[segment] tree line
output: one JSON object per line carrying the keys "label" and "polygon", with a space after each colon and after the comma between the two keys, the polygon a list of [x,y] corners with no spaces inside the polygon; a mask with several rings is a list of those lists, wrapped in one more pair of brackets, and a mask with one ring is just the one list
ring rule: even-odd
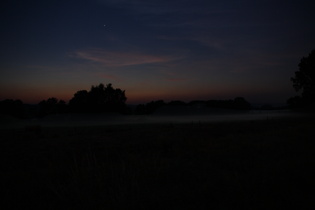
{"label": "tree line", "polygon": [[237,97],[233,100],[205,100],[207,101],[199,100],[193,101],[186,103],[182,101],[172,101],[168,103],[166,103],[162,100],[152,101],[146,104],[139,104],[135,109],[134,113],[142,115],[143,114],[151,114],[155,112],[159,108],[167,106],[171,107],[180,106],[199,106],[215,108],[231,109],[236,110],[250,110],[251,108],[251,104],[242,97]]}
{"label": "tree line", "polygon": [[110,112],[127,113],[128,109],[125,103],[127,99],[125,95],[125,91],[118,88],[113,88],[112,84],[107,84],[105,87],[102,83],[96,86],[92,86],[89,91],[85,90],[80,90],[75,93],[73,97],[68,104],[64,101],[53,97],[40,101],[36,106],[32,105],[23,104],[22,100],[15,100],[7,99],[0,102],[0,113],[2,114],[9,115],[20,118],[42,117],[48,115],[54,114],[75,113],[101,113]]}
{"label": "tree line", "polygon": [[[238,97],[232,100],[222,100],[192,101],[188,103],[180,101],[173,101],[166,103],[162,100],[152,101],[145,104],[140,104],[133,110],[125,104],[127,99],[125,91],[118,88],[114,88],[111,84],[103,85],[102,83],[96,86],[92,86],[89,91],[85,90],[78,90],[68,104],[64,101],[53,97],[46,100],[43,100],[36,106],[24,104],[21,100],[17,100],[7,99],[0,102],[0,114],[9,115],[20,118],[40,117],[52,114],[73,113],[95,113],[114,112],[126,114],[152,114],[159,108],[163,106],[192,106],[195,104],[202,104],[207,107],[243,110],[247,110],[251,108],[251,104],[241,97]],[[315,111],[315,49],[307,57],[303,57],[298,65],[299,69],[291,79],[294,88],[300,94],[288,99],[287,103],[291,109],[308,110]]]}
{"label": "tree line", "polygon": [[118,88],[113,88],[112,84],[107,84],[105,87],[102,83],[96,86],[92,86],[90,90],[78,90],[68,104],[64,101],[53,97],[41,101],[35,106],[23,104],[22,100],[5,100],[0,102],[0,109],[2,114],[9,115],[20,118],[43,117],[47,115],[70,113],[99,113],[114,112],[124,114],[134,114],[139,115],[152,114],[159,108],[165,106],[193,106],[196,104],[202,104],[208,107],[224,108],[229,109],[247,110],[251,108],[251,104],[241,97],[238,97],[233,100],[219,100],[197,101],[192,101],[188,103],[181,101],[172,101],[167,103],[162,100],[152,101],[145,104],[139,104],[133,109],[125,104],[127,99],[125,91]]}

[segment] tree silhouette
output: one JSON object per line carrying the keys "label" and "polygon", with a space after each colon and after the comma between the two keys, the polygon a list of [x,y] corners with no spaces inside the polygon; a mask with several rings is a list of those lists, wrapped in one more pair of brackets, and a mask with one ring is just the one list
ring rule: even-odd
{"label": "tree silhouette", "polygon": [[23,118],[25,114],[24,105],[22,101],[21,100],[17,100],[8,99],[1,101],[0,102],[0,113],[5,115],[9,115],[20,118]]}
{"label": "tree silhouette", "polygon": [[291,109],[296,109],[301,108],[301,107],[303,103],[302,101],[303,101],[301,97],[299,96],[294,96],[296,97],[292,97],[287,100],[287,103]]}
{"label": "tree silhouette", "polygon": [[[301,91],[302,103],[307,106],[312,108],[315,104],[315,50],[314,50],[307,56],[309,57],[303,57],[298,65],[300,70],[295,72],[295,77],[292,77],[291,80],[296,91]],[[292,99],[287,101],[290,102],[295,101],[294,102],[298,101]]]}
{"label": "tree silhouette", "polygon": [[114,89],[111,84],[107,84],[106,87],[102,84],[97,85],[99,86],[92,86],[90,90],[91,91],[81,90],[74,94],[74,96],[69,102],[70,110],[74,112],[123,112],[127,108],[125,103],[127,99],[125,95],[125,92],[120,89]]}
{"label": "tree silhouette", "polygon": [[74,112],[87,112],[88,109],[89,111],[88,102],[88,92],[85,90],[80,90],[75,93],[73,98],[69,101],[70,110]]}
{"label": "tree silhouette", "polygon": [[242,97],[237,97],[233,100],[210,100],[206,102],[206,104],[208,107],[219,108],[231,109],[242,110],[248,110],[251,108],[251,104],[248,102]]}
{"label": "tree silhouette", "polygon": [[51,114],[58,114],[65,113],[67,110],[67,106],[65,102],[66,101],[56,99],[56,98],[53,97],[46,100],[41,101],[39,104],[39,116],[43,116]]}
{"label": "tree silhouette", "polygon": [[246,101],[243,97],[236,97],[233,102],[233,107],[234,109],[243,110],[249,110],[251,107],[250,103]]}
{"label": "tree silhouette", "polygon": [[135,112],[136,114],[140,115],[147,114],[151,114],[153,113],[159,108],[166,105],[164,101],[162,100],[158,100],[156,101],[152,101],[144,105],[145,104],[140,104],[136,107]]}
{"label": "tree silhouette", "polygon": [[174,101],[172,101],[167,104],[167,105],[174,106],[182,106],[186,105],[186,103],[182,101],[176,100]]}

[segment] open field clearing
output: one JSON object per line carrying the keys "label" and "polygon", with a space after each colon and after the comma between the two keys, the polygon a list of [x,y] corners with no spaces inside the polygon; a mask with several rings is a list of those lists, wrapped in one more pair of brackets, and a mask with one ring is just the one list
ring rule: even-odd
{"label": "open field clearing", "polygon": [[[6,193],[1,202],[11,209],[21,208],[25,209],[285,209],[293,207],[297,209],[314,209],[314,189],[315,145],[315,118],[290,117],[261,119],[210,121],[197,120],[173,121],[153,121],[150,117],[140,116],[147,119],[149,123],[123,123],[74,124],[66,126],[51,126],[56,124],[44,124],[24,125],[0,130],[1,162],[1,188]],[[156,118],[164,116],[151,116]]]}

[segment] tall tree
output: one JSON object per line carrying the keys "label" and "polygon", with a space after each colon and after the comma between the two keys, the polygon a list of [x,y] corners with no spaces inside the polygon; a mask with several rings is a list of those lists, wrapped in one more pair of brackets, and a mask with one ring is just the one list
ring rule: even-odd
{"label": "tall tree", "polygon": [[125,95],[125,92],[118,88],[114,89],[111,84],[107,84],[105,87],[102,83],[97,86],[92,86],[90,91],[82,90],[75,93],[74,97],[70,100],[69,104],[72,111],[77,112],[123,112],[126,106],[125,103],[127,99]]}
{"label": "tall tree", "polygon": [[303,103],[308,106],[312,106],[315,105],[315,50],[313,50],[307,57],[303,57],[298,65],[300,70],[295,72],[295,77],[292,77],[291,80],[296,91],[301,91],[301,95]]}

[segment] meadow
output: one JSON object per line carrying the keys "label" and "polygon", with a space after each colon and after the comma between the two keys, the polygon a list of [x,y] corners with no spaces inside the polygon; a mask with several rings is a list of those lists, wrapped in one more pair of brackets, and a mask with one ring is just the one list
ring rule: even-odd
{"label": "meadow", "polygon": [[1,166],[1,188],[4,192],[1,205],[8,209],[179,209],[314,209],[315,181],[314,177],[315,159],[315,119],[311,117],[236,121],[168,123],[144,123],[59,126],[28,125],[23,127],[9,127],[0,130]]}

